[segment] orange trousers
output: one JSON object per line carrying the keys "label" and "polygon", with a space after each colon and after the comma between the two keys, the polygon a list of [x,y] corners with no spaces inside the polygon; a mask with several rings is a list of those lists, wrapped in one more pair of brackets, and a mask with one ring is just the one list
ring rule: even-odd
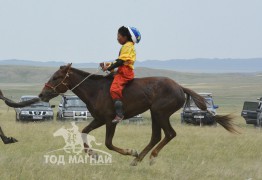
{"label": "orange trousers", "polygon": [[125,86],[130,80],[134,79],[134,73],[133,69],[126,65],[121,65],[123,66],[118,67],[117,73],[114,77],[114,79],[111,85],[110,89],[110,93],[113,100],[120,99],[122,98],[122,92]]}

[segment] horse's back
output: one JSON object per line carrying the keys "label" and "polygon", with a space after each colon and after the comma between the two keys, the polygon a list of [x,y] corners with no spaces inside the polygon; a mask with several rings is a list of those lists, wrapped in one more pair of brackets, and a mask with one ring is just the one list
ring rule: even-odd
{"label": "horse's back", "polygon": [[130,87],[138,85],[142,86],[146,85],[149,86],[147,85],[152,85],[161,84],[165,86],[165,85],[170,86],[181,86],[179,85],[173,80],[167,77],[164,77],[160,76],[158,77],[149,77],[135,78],[129,82],[128,82],[127,86],[131,86]]}
{"label": "horse's back", "polygon": [[135,78],[126,85],[125,90],[128,93],[134,94],[138,94],[140,93],[149,96],[155,96],[158,94],[159,96],[172,95],[176,94],[177,95],[182,92],[182,89],[180,85],[173,80],[167,77],[145,77],[141,78]]}

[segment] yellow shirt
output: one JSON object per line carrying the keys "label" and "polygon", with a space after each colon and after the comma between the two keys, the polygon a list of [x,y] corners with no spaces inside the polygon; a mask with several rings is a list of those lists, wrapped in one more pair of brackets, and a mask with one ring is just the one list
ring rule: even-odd
{"label": "yellow shirt", "polygon": [[128,42],[124,44],[121,49],[119,55],[118,59],[120,59],[124,61],[124,65],[127,65],[133,69],[134,69],[134,63],[136,59],[136,54],[135,47],[133,42]]}

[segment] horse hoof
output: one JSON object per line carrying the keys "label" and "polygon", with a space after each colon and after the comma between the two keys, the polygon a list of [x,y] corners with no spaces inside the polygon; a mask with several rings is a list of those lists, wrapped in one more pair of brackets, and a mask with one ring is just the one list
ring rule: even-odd
{"label": "horse hoof", "polygon": [[151,155],[149,165],[151,166],[156,163],[156,157],[152,156]]}
{"label": "horse hoof", "polygon": [[18,142],[15,138],[11,137],[1,136],[1,138],[4,143],[5,144],[9,144],[13,143]]}
{"label": "horse hoof", "polygon": [[137,166],[138,162],[137,158],[136,160],[135,158],[130,164],[130,166]]}

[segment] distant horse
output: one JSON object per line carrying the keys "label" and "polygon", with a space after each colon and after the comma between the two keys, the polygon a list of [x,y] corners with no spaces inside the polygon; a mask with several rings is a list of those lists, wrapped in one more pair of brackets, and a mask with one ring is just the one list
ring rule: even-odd
{"label": "distant horse", "polygon": [[[144,112],[149,109],[151,113],[152,125],[152,135],[149,144],[138,154],[136,150],[132,149],[124,149],[114,146],[112,142],[115,131],[116,125],[112,123],[112,120],[115,116],[115,112],[113,102],[110,93],[110,88],[113,78],[112,76],[105,77],[101,75],[96,75],[73,68],[71,68],[71,63],[66,66],[61,66],[59,70],[56,71],[45,85],[39,95],[40,100],[48,102],[51,99],[68,90],[72,90],[86,105],[94,119],[91,123],[82,130],[82,132],[87,134],[91,131],[106,124],[106,139],[105,143],[108,149],[115,151],[121,154],[135,156],[135,158],[130,165],[135,165],[142,160],[149,151],[153,149],[150,156],[150,164],[152,164],[160,151],[168,142],[176,136],[176,133],[170,123],[169,119],[172,114],[183,107],[184,103],[189,101],[190,97],[191,97],[199,109],[207,111],[207,107],[204,98],[193,91],[187,88],[182,87],[174,81],[166,77],[156,77],[136,78],[126,85],[123,91],[123,106],[125,119],[127,119]],[[230,132],[237,132],[232,123],[232,117],[228,115],[222,116],[218,115],[214,117],[215,121],[221,125]],[[165,136],[161,141],[161,129],[164,131]],[[83,146],[88,147],[86,143]]]}

